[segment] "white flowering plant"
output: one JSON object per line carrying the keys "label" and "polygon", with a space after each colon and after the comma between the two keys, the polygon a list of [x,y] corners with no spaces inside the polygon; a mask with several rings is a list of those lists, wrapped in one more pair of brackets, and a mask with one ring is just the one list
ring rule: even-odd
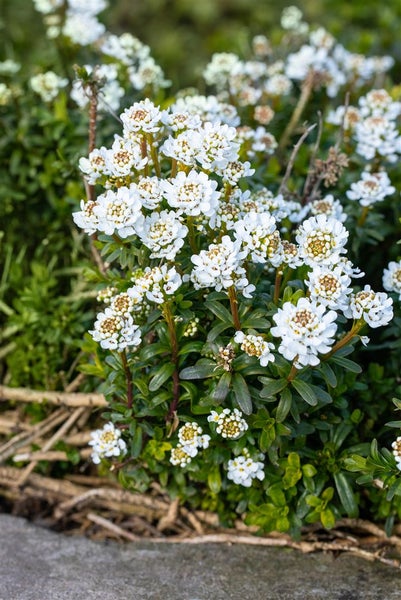
{"label": "white flowering plant", "polygon": [[[77,160],[85,185],[85,196],[77,199],[71,218],[97,264],[85,274],[97,297],[97,314],[83,341],[80,369],[106,397],[110,408],[95,417],[91,443],[93,464],[114,471],[125,486],[145,492],[154,482],[191,507],[215,511],[227,525],[239,517],[265,531],[278,530],[298,535],[305,524],[318,522],[329,529],[343,516],[385,517],[388,529],[401,514],[400,445],[385,426],[391,416],[391,397],[401,394],[399,377],[401,264],[398,250],[401,178],[397,166],[401,155],[400,92],[391,82],[392,58],[349,53],[326,29],[309,27],[294,6],[283,13],[283,45],[275,49],[263,34],[253,39],[253,54],[245,58],[227,52],[215,54],[204,70],[205,93],[183,91],[168,97],[161,93],[169,84],[147,48],[131,35],[111,36],[97,17],[106,4],[102,0],[66,2],[35,0],[36,9],[45,15],[48,36],[76,46],[94,45],[103,64],[83,64],[68,88],[74,105],[89,111],[89,152]],[[65,97],[67,81],[51,72],[31,80],[31,88],[46,103]],[[129,101],[129,86],[142,97]],[[114,131],[104,115],[116,116]],[[387,448],[379,451],[377,437]]]}
{"label": "white flowering plant", "polygon": [[[192,505],[217,511],[226,522],[244,514],[247,523],[298,534],[303,524],[318,521],[329,529],[342,516],[354,517],[368,510],[355,472],[362,472],[361,482],[372,484],[374,459],[368,459],[372,413],[377,427],[388,410],[388,398],[379,393],[383,405],[378,411],[373,391],[386,367],[371,349],[388,356],[394,334],[394,301],[400,293],[400,268],[396,245],[400,181],[396,166],[401,154],[400,107],[396,89],[387,88],[392,59],[351,54],[324,29],[311,30],[303,24],[299,48],[278,61],[267,40],[259,35],[254,44],[255,55],[246,61],[231,53],[215,54],[203,73],[211,93],[183,95],[160,104],[149,98],[132,104],[120,114],[120,128],[109,146],[95,147],[79,163],[92,192],[72,215],[76,225],[90,236],[102,258],[104,269],[92,276],[99,290],[100,312],[84,346],[96,358],[81,369],[104,380],[101,387],[111,404],[104,418],[122,434],[127,446],[113,464],[125,484],[144,491],[155,478],[173,495]],[[384,488],[390,483],[389,524],[400,511],[401,484],[397,474],[399,440],[381,455],[373,441],[372,450],[388,471],[381,479]],[[384,506],[375,490],[369,492],[373,505]]]}

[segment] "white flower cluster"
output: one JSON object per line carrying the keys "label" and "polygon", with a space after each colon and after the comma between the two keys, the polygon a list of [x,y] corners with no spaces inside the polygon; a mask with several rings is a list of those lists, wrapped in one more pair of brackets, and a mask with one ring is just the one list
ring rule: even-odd
{"label": "white flower cluster", "polygon": [[398,436],[391,446],[393,450],[392,450],[396,463],[398,469],[401,470],[401,436]]}
{"label": "white flower cluster", "polygon": [[135,273],[132,278],[134,285],[127,290],[127,294],[132,300],[135,309],[141,305],[145,300],[161,304],[166,300],[166,296],[173,295],[182,284],[182,278],[173,266],[170,268],[165,264],[160,267],[146,267],[144,271],[140,271]]}
{"label": "white flower cluster", "polygon": [[[66,0],[34,0],[34,4],[37,11],[45,15],[45,23],[47,26],[47,33],[48,37],[53,38],[63,35],[69,38],[73,43],[84,46],[94,43],[104,34],[106,30],[104,25],[98,20],[97,15],[104,10],[107,6],[106,0]],[[60,10],[65,8],[65,14],[63,17]]]}
{"label": "white flower cluster", "polygon": [[246,487],[250,487],[254,479],[257,479],[261,481],[265,478],[264,465],[263,461],[264,459],[264,454],[258,454],[256,459],[252,458],[248,450],[244,449],[240,455],[228,461],[227,477],[236,484]]}
{"label": "white flower cluster", "polygon": [[341,106],[328,115],[328,122],[339,125],[345,116],[345,129],[349,131],[356,144],[356,152],[368,161],[383,158],[391,163],[396,162],[401,152],[401,136],[397,126],[397,120],[401,113],[401,102],[394,101],[385,89],[374,89],[358,99],[358,107],[349,106],[347,107]]}
{"label": "white flower cluster", "polygon": [[170,462],[174,465],[184,467],[192,461],[190,460],[198,454],[199,449],[205,449],[209,447],[210,435],[204,434],[202,428],[195,422],[188,422],[179,429],[178,434],[179,442],[176,447],[172,448],[171,453]]}
{"label": "white flower cluster", "polygon": [[274,349],[274,344],[265,341],[262,336],[251,334],[246,334],[241,331],[237,331],[234,337],[234,341],[240,345],[241,349],[249,356],[254,356],[258,358],[261,366],[266,366],[269,362],[274,362],[275,358],[271,351]]}
{"label": "white flower cluster", "polygon": [[30,84],[34,92],[38,94],[44,102],[49,102],[56,98],[60,90],[68,84],[68,80],[60,77],[52,71],[47,71],[47,72],[35,75],[30,80]]}
{"label": "white flower cluster", "polygon": [[213,410],[207,418],[208,422],[216,424],[216,432],[224,438],[231,439],[237,439],[248,429],[248,425],[242,415],[242,412],[236,408],[232,409],[226,408],[221,412],[217,412]]}
{"label": "white flower cluster", "polygon": [[270,329],[272,336],[282,338],[278,349],[279,353],[288,360],[293,361],[297,369],[307,365],[316,366],[320,361],[317,354],[324,354],[330,351],[337,328],[335,321],[338,314],[332,310],[326,311],[326,307],[306,298],[300,298],[296,305],[286,301],[273,317],[276,325]]}
{"label": "white flower cluster", "polygon": [[361,180],[350,185],[350,190],[345,193],[349,199],[359,201],[361,206],[369,207],[376,203],[384,200],[387,196],[392,195],[395,191],[395,187],[391,185],[390,179],[385,171],[381,171],[374,173],[368,171],[364,171],[361,176]]}
{"label": "white flower cluster", "polygon": [[350,302],[343,314],[348,318],[359,319],[363,319],[370,327],[375,328],[386,325],[393,319],[393,301],[385,292],[374,292],[367,283],[362,290],[356,293],[352,293],[350,297]]}
{"label": "white flower cluster", "polygon": [[137,347],[141,342],[141,332],[138,325],[134,323],[133,318],[129,311],[122,311],[118,304],[112,302],[110,307],[105,308],[104,312],[98,313],[97,318],[94,324],[94,329],[89,331],[94,340],[100,343],[101,347],[105,349],[116,350],[120,352],[129,347]]}
{"label": "white flower cluster", "polygon": [[112,422],[109,422],[104,425],[102,429],[99,429],[91,433],[91,440],[89,443],[93,450],[91,456],[92,460],[95,464],[99,464],[102,459],[123,456],[127,450],[126,442],[121,437],[121,431],[115,427]]}
{"label": "white flower cluster", "polygon": [[384,289],[390,292],[395,292],[399,294],[399,300],[401,300],[401,261],[395,262],[396,261],[391,261],[386,268],[383,273],[383,285]]}

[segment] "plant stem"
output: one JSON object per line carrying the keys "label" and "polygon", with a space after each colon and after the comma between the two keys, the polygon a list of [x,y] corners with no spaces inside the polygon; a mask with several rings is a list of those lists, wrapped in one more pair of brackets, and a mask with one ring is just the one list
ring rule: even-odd
{"label": "plant stem", "polygon": [[159,178],[161,175],[161,171],[160,167],[159,156],[157,150],[158,149],[154,146],[152,134],[149,134],[147,140],[148,146],[150,149],[151,158],[152,158],[155,171],[156,174]]}
{"label": "plant stem", "polygon": [[358,219],[357,224],[358,226],[362,227],[364,224],[368,215],[370,207],[369,206],[365,206],[362,211]]}
{"label": "plant stem", "polygon": [[291,367],[290,373],[289,374],[287,378],[287,380],[289,383],[294,379],[297,374],[299,370],[295,365],[296,359],[297,361],[298,356],[296,356]]}
{"label": "plant stem", "polygon": [[127,408],[131,410],[133,403],[133,386],[132,375],[128,364],[126,352],[124,349],[120,354],[123,366],[126,379],[127,389]]}
{"label": "plant stem", "polygon": [[178,365],[178,347],[175,323],[169,304],[166,301],[163,305],[163,313],[168,329],[171,347],[171,359],[175,367],[172,376],[172,390],[173,398],[166,416],[166,423],[172,423],[179,403],[180,390],[179,387],[180,386]]}
{"label": "plant stem", "polygon": [[236,290],[234,286],[230,286],[232,287],[228,288],[228,292],[230,303],[231,314],[232,314],[234,326],[237,331],[241,331],[241,325],[238,312],[238,302],[237,297]]}
{"label": "plant stem", "polygon": [[350,331],[343,336],[332,348],[330,351],[322,356],[322,360],[327,360],[339,350],[343,347],[350,342],[351,339],[357,335],[364,325],[365,323],[363,319],[360,319],[354,323]]}
{"label": "plant stem", "polygon": [[280,289],[283,275],[283,271],[280,268],[276,270],[275,282],[274,291],[274,296],[273,301],[277,306],[280,295]]}
{"label": "plant stem", "polygon": [[310,97],[313,87],[314,74],[312,70],[308,75],[303,84],[300,97],[289,122],[280,140],[278,148],[278,153],[281,154],[287,144],[290,137],[298,123],[303,112]]}

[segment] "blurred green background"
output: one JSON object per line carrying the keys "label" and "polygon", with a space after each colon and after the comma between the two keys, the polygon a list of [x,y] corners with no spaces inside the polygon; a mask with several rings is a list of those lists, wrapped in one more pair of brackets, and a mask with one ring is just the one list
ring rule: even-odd
{"label": "blurred green background", "polygon": [[[201,71],[213,52],[231,51],[246,55],[252,35],[265,34],[274,42],[280,31],[280,15],[284,7],[295,4],[303,11],[305,22],[324,26],[350,50],[370,54],[390,54],[397,60],[392,75],[398,83],[401,79],[401,1],[354,0],[350,1],[326,0],[306,0],[302,2],[257,0],[163,0],[110,0],[109,8],[100,15],[110,31],[117,33],[129,32],[150,46],[152,54],[172,81],[174,90],[188,86],[198,85]],[[52,65],[53,45],[46,40],[41,16],[34,9],[31,0],[0,0],[0,38],[3,42],[0,59],[10,58]]]}

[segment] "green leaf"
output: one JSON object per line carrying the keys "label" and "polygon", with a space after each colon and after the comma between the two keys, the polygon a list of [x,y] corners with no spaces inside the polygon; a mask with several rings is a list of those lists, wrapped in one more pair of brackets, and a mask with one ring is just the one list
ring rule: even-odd
{"label": "green leaf", "polygon": [[291,384],[299,394],[308,404],[312,406],[316,406],[318,402],[318,399],[313,389],[310,385],[303,381],[299,379],[293,379]]}
{"label": "green leaf", "polygon": [[330,358],[335,364],[339,365],[342,369],[358,374],[362,372],[362,367],[358,364],[346,358],[334,355]]}
{"label": "green leaf", "polygon": [[216,362],[209,359],[200,359],[195,365],[188,367],[184,368],[179,374],[180,378],[186,380],[201,379],[211,377],[215,375],[216,366]]}
{"label": "green leaf", "polygon": [[222,333],[226,330],[232,327],[231,323],[220,322],[215,325],[209,332],[207,336],[207,341],[209,342],[213,342]]}
{"label": "green leaf", "polygon": [[208,477],[208,483],[209,487],[214,494],[218,494],[220,492],[221,488],[221,479],[220,470],[218,466],[214,466],[213,468],[209,470]]}
{"label": "green leaf", "polygon": [[230,389],[231,384],[232,376],[230,372],[225,372],[221,377],[215,389],[212,394],[213,399],[219,402],[224,401],[228,394]]}
{"label": "green leaf", "polygon": [[273,379],[265,377],[260,377],[259,380],[264,386],[260,392],[260,396],[263,398],[269,398],[274,396],[288,386],[288,381],[284,378],[277,379]]}
{"label": "green leaf", "polygon": [[334,480],[337,492],[340,498],[342,505],[346,512],[349,517],[354,518],[358,517],[359,512],[357,503],[350,483],[348,478],[346,474],[342,472],[337,472],[339,473],[334,473]]}
{"label": "green leaf", "polygon": [[239,373],[235,373],[232,380],[233,391],[238,405],[243,412],[248,415],[252,413],[252,403],[250,393],[248,387],[244,378]]}
{"label": "green leaf", "polygon": [[279,423],[283,422],[287,416],[291,408],[292,402],[292,396],[291,391],[286,387],[282,392],[280,396],[280,400],[277,406],[276,413],[276,421]]}
{"label": "green leaf", "polygon": [[389,427],[393,427],[398,429],[401,428],[401,421],[391,421],[384,424]]}
{"label": "green leaf", "polygon": [[336,520],[334,515],[331,509],[327,508],[320,513],[320,519],[322,524],[326,529],[330,529],[334,527],[335,525]]}
{"label": "green leaf", "polygon": [[193,352],[199,353],[204,345],[203,342],[199,341],[191,341],[187,343],[179,350],[178,354],[179,356],[186,355]]}
{"label": "green leaf", "polygon": [[131,456],[135,458],[137,458],[140,454],[142,450],[142,442],[143,438],[142,433],[142,429],[138,426],[135,431],[134,435],[131,441]]}
{"label": "green leaf", "polygon": [[219,302],[215,300],[209,300],[204,303],[205,308],[209,310],[219,319],[225,323],[232,325],[233,322],[231,312],[226,308]]}
{"label": "green leaf", "polygon": [[321,362],[319,366],[319,368],[325,380],[328,385],[334,388],[337,386],[337,379],[336,375],[330,365],[326,362]]}
{"label": "green leaf", "polygon": [[149,383],[149,391],[153,392],[159,389],[172,375],[175,369],[175,365],[169,362],[161,365],[151,379]]}

